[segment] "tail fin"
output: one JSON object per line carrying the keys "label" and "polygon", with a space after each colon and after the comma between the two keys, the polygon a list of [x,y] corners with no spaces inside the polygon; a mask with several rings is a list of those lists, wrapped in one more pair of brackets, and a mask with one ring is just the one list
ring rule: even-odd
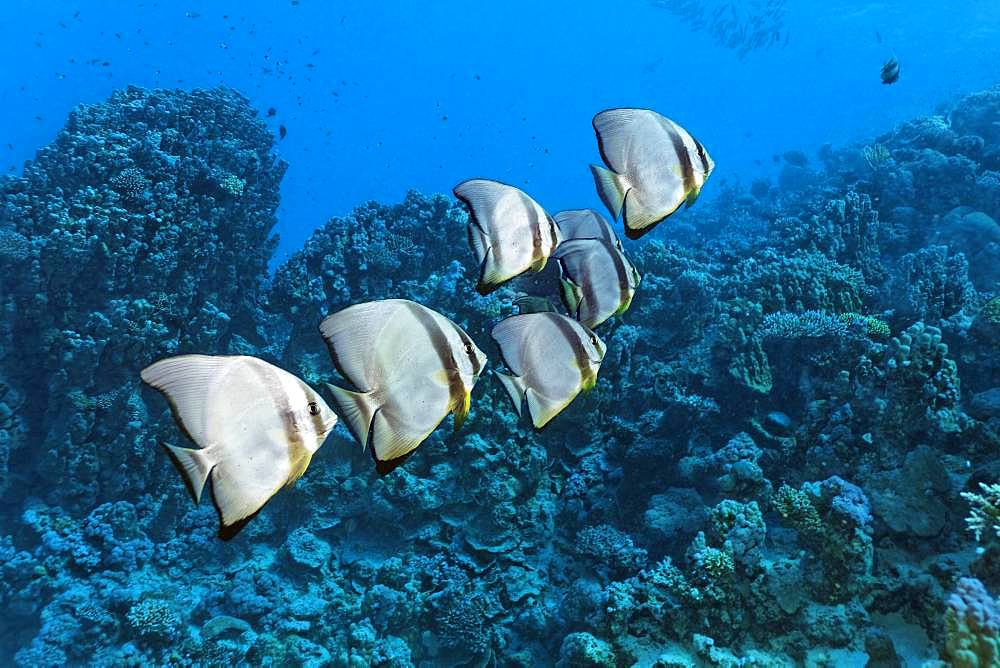
{"label": "tail fin", "polygon": [[495,374],[500,381],[515,406],[519,416],[522,414],[522,406],[526,389],[524,384],[520,377],[499,372],[494,370]]}
{"label": "tail fin", "polygon": [[208,455],[205,449],[191,449],[168,445],[164,443],[164,448],[181,475],[188,490],[195,502],[199,503],[204,486],[215,463]]}
{"label": "tail fin", "polygon": [[625,194],[625,190],[622,186],[619,175],[612,171],[597,165],[591,164],[590,166],[599,195],[614,219],[619,217],[622,210]]}
{"label": "tail fin", "polygon": [[362,393],[349,391],[331,384],[327,384],[337,406],[337,412],[347,425],[351,432],[361,445],[363,451],[367,448],[372,420],[377,407],[374,402],[370,393]]}

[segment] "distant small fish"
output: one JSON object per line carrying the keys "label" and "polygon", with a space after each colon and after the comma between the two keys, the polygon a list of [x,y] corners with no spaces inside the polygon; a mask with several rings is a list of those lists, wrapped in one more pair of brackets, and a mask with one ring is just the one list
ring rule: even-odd
{"label": "distant small fish", "polygon": [[279,137],[282,141],[287,135],[287,129],[283,124],[279,126]]}
{"label": "distant small fish", "polygon": [[275,116],[277,112],[275,108],[274,107],[270,107],[267,111],[266,113],[267,117],[273,117]]}
{"label": "distant small fish", "polygon": [[881,68],[881,79],[882,83],[887,85],[897,82],[900,76],[900,67],[898,62],[895,57],[891,57]]}
{"label": "distant small fish", "polygon": [[881,44],[883,40],[881,35],[877,28],[874,32],[876,40],[878,44]]}

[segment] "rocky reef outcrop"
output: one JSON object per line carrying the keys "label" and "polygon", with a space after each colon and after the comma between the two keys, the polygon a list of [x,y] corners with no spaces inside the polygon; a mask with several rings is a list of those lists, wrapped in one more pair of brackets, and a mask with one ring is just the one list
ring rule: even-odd
{"label": "rocky reef outcrop", "polygon": [[481,380],[466,427],[454,434],[446,423],[398,470],[382,479],[339,427],[295,488],[277,497],[235,542],[219,544],[211,507],[194,507],[156,444],[180,438],[160,397],[139,387],[138,370],[161,355],[193,352],[257,354],[319,384],[334,373],[315,327],[323,316],[356,301],[397,296],[422,301],[457,321],[495,361],[487,333],[520,293],[553,293],[554,268],[481,297],[464,240],[465,211],[449,198],[409,193],[401,204],[367,203],[317,229],[304,246],[269,275],[281,163],[260,117],[240,95],[224,89],[189,92],[130,88],[73,112],[64,131],[16,176],[0,180],[0,604],[7,613],[0,634],[0,655],[21,665],[172,663],[178,665],[587,665],[897,665],[919,637],[923,659],[973,666],[995,661],[1000,559],[996,482],[1000,482],[1000,153],[1000,88],[959,99],[947,114],[914,120],[866,145],[822,149],[819,168],[789,162],[779,182],[728,187],[686,224],[662,225],[655,238],[628,248],[644,279],[629,312],[600,329],[609,349],[596,390],[581,397],[542,433],[519,421],[493,380]]}

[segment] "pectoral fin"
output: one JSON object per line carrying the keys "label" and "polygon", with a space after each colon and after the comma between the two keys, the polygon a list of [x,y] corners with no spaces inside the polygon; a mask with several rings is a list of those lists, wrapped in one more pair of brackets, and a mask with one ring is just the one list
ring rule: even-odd
{"label": "pectoral fin", "polygon": [[469,413],[471,405],[471,392],[465,391],[459,405],[454,409],[454,431],[458,431],[463,425]]}

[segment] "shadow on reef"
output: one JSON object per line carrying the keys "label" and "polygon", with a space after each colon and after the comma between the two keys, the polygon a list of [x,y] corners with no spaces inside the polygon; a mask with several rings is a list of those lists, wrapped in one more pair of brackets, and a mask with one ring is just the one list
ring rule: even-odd
{"label": "shadow on reef", "polygon": [[818,170],[806,160],[789,161],[779,183],[728,188],[691,223],[672,223],[629,251],[644,277],[630,312],[601,330],[609,351],[597,386],[539,434],[517,420],[496,382],[481,382],[463,430],[439,429],[402,468],[382,479],[340,427],[294,490],[278,496],[233,544],[217,543],[211,506],[194,507],[156,443],[178,437],[164,403],[139,384],[138,369],[162,356],[192,351],[259,355],[316,384],[333,372],[315,327],[324,316],[357,301],[398,296],[433,305],[483,345],[518,293],[551,291],[552,270],[482,298],[474,290],[476,270],[464,245],[465,212],[452,200],[411,193],[397,206],[369,203],[327,223],[271,277],[266,273],[283,169],[263,122],[242,96],[224,89],[188,92],[131,88],[73,112],[64,131],[15,177],[0,179],[0,481],[1,655],[21,665],[106,664],[503,665],[894,665],[939,657],[955,665],[983,666],[998,662],[1000,550],[1000,394],[1000,88],[970,96],[939,115],[906,123],[867,146],[821,149]]}

